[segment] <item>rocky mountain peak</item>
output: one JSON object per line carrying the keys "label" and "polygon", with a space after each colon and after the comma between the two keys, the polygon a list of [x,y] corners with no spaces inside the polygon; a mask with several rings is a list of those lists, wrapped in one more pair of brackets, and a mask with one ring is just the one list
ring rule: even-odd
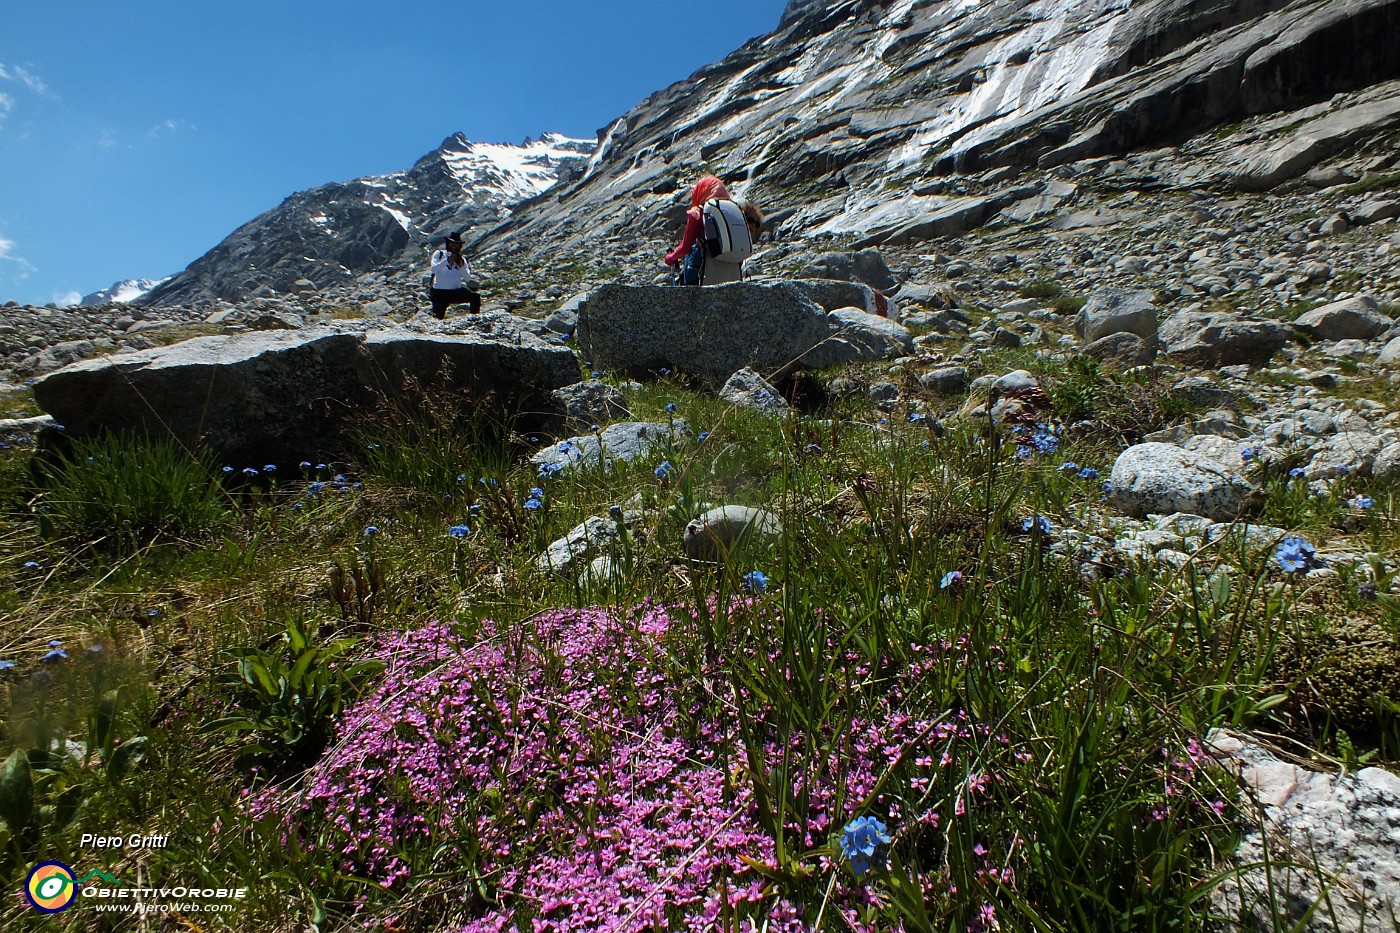
{"label": "rocky mountain peak", "polygon": [[513,205],[536,196],[562,180],[570,181],[580,176],[596,144],[551,133],[520,146],[474,142],[460,132],[450,136],[406,171],[330,184],[294,194],[277,207],[244,225],[179,275],[142,297],[142,303],[158,306],[187,305],[215,300],[234,301],[331,288],[351,281],[364,273],[410,259],[417,249],[451,230],[491,228],[510,217]]}

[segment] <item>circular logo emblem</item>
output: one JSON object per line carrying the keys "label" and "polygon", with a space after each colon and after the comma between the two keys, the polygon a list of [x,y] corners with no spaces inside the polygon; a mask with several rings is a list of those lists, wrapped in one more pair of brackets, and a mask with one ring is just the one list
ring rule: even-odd
{"label": "circular logo emblem", "polygon": [[66,864],[56,861],[48,861],[35,866],[28,875],[25,887],[25,894],[32,906],[41,912],[50,913],[60,912],[71,906],[77,895],[74,873]]}

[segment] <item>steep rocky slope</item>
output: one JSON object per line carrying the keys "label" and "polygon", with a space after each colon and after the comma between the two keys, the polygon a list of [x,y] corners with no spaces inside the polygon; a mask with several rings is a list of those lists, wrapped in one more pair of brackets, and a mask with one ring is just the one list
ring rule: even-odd
{"label": "steep rocky slope", "polygon": [[[1095,158],[1157,151],[1149,165],[1138,159],[1125,166],[1124,187],[1233,187],[1260,191],[1296,176],[1330,154],[1393,141],[1400,126],[1400,93],[1383,83],[1400,75],[1400,0],[959,0],[840,0],[790,3],[778,30],[643,101],[607,129],[583,179],[528,206],[490,241],[567,252],[668,230],[675,225],[680,192],[701,170],[714,170],[772,211],[784,233],[868,233],[878,242],[960,232],[1043,193],[1021,173]],[[1185,157],[1170,148],[1205,132],[1227,143],[1218,150]],[[1264,133],[1238,134],[1231,125],[1256,115],[1294,112]],[[988,185],[965,190],[997,167]]]}

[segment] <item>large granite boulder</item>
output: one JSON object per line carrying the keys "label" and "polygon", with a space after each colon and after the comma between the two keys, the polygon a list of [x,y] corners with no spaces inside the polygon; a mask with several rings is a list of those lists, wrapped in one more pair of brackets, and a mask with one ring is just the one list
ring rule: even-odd
{"label": "large granite boulder", "polygon": [[1111,473],[1112,502],[1125,514],[1139,518],[1152,514],[1188,513],[1219,521],[1232,521],[1238,516],[1251,489],[1250,484],[1224,464],[1173,445],[1161,443],[1144,443],[1128,448],[1117,459]]}
{"label": "large granite boulder", "polygon": [[1115,334],[1126,333],[1135,335],[1155,348],[1158,331],[1157,313],[1153,303],[1152,291],[1102,287],[1093,292],[1082,309],[1076,322],[1076,329],[1086,345]]}
{"label": "large granite boulder", "polygon": [[1394,320],[1379,311],[1378,302],[1367,296],[1357,296],[1317,308],[1307,312],[1294,321],[1294,326],[1314,338],[1325,340],[1343,340],[1348,339],[1371,340],[1385,332],[1395,324]]}
{"label": "large granite boulder", "polygon": [[34,386],[36,401],[66,427],[69,437],[85,437],[102,431],[131,432],[150,437],[172,436],[188,446],[206,446],[231,463],[293,462],[349,452],[355,420],[411,388],[457,394],[517,411],[546,408],[549,391],[578,381],[577,362],[569,349],[543,343],[502,315],[448,325],[370,329],[337,326],[197,338],[170,346],[82,361],[41,378]]}
{"label": "large granite boulder", "polygon": [[1251,365],[1265,365],[1288,341],[1291,332],[1287,326],[1275,321],[1250,319],[1224,312],[1181,311],[1164,321],[1159,328],[1159,336],[1165,346],[1165,353],[1175,362],[1204,367],[1246,364]]}
{"label": "large granite boulder", "polygon": [[[852,361],[878,359],[910,352],[913,338],[906,329],[885,319],[843,306],[829,313],[815,297],[827,284],[781,282],[775,283],[738,283],[702,288],[606,285],[593,292],[579,310],[578,347],[595,369],[642,374],[669,368],[685,372],[716,389],[738,370],[748,367],[772,379],[798,368],[817,368]],[[844,289],[870,289],[848,283],[829,283]]]}

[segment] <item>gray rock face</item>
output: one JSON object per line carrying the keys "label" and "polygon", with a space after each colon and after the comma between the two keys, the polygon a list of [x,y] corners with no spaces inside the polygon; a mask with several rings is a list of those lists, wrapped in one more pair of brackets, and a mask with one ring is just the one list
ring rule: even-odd
{"label": "gray rock face", "polygon": [[1183,311],[1172,316],[1161,324],[1159,334],[1167,355],[1177,362],[1204,367],[1235,365],[1264,365],[1288,342],[1290,332],[1287,326],[1274,321],[1249,319],[1228,313]]}
{"label": "gray rock face", "polygon": [[818,256],[803,267],[800,273],[804,279],[835,279],[860,282],[885,292],[891,291],[898,283],[878,250],[867,249],[856,252],[826,253]]}
{"label": "gray rock face", "polygon": [[1113,504],[1125,514],[1139,518],[1152,514],[1190,513],[1219,521],[1230,521],[1238,515],[1250,491],[1250,486],[1244,479],[1221,463],[1169,444],[1145,443],[1128,448],[1118,457],[1111,474]]}
{"label": "gray rock face", "polygon": [[1081,351],[1085,355],[1096,359],[1116,361],[1126,366],[1150,365],[1156,358],[1156,340],[1147,341],[1133,333],[1119,332],[1106,335],[1084,346]]}
{"label": "gray rock face", "polygon": [[552,543],[536,562],[539,572],[573,576],[583,565],[601,558],[611,558],[627,530],[641,521],[642,512],[629,510],[618,516],[593,516],[571,530],[568,534]]}
{"label": "gray rock face", "polygon": [[[1247,737],[1217,731],[1208,744],[1216,758],[1240,780],[1254,809],[1240,846],[1230,859],[1244,870],[1215,893],[1215,907],[1228,916],[1253,916],[1261,929],[1275,927],[1271,903],[1284,910],[1283,923],[1310,933],[1348,933],[1389,927],[1391,917],[1400,916],[1400,846],[1396,836],[1400,818],[1400,776],[1374,766],[1345,774],[1310,771],[1282,758]],[[1276,867],[1271,880],[1259,868],[1267,847]],[[1303,926],[1305,915],[1315,908],[1312,919]],[[1300,857],[1306,865],[1292,867]]]}
{"label": "gray rock face", "polygon": [[562,409],[567,423],[576,428],[583,428],[596,424],[603,424],[630,416],[623,393],[614,387],[595,379],[558,389],[552,393],[552,397]]}
{"label": "gray rock face", "polygon": [[1377,480],[1388,481],[1400,478],[1400,443],[1390,443],[1383,447],[1376,455],[1372,464],[1372,474]]}
{"label": "gray rock face", "polygon": [[615,462],[633,462],[646,457],[656,455],[688,433],[688,429],[684,421],[678,420],[670,423],[646,422],[626,422],[610,425],[596,433],[572,437],[535,453],[531,458],[531,463],[537,466],[550,465],[567,468],[608,469]]}
{"label": "gray rock face", "polygon": [[1312,459],[1305,468],[1307,479],[1325,479],[1344,474],[1370,475],[1373,466],[1384,445],[1380,437],[1369,433],[1348,431],[1329,436],[1316,448]]}
{"label": "gray rock face", "polygon": [[913,351],[913,335],[900,324],[881,316],[870,314],[856,308],[845,308],[829,312],[827,320],[831,330],[830,336],[802,357],[803,366],[809,368],[821,368],[850,363],[891,358],[907,355]]}
{"label": "gray rock face", "polygon": [[1377,302],[1372,298],[1362,296],[1333,303],[1307,312],[1294,321],[1294,326],[1315,338],[1326,340],[1346,340],[1351,339],[1372,340],[1396,324],[1393,320],[1379,311]]}
{"label": "gray rock face", "polygon": [[781,415],[791,410],[790,406],[774,387],[753,370],[747,368],[737,372],[725,383],[719,394],[721,400],[734,405],[774,415]]}
{"label": "gray rock face", "polygon": [[969,380],[969,372],[966,367],[958,366],[940,368],[929,372],[919,377],[919,381],[923,386],[931,391],[944,395],[952,395],[962,393],[968,388]]}
{"label": "gray rock face", "polygon": [[326,327],[200,338],[166,347],[80,362],[44,377],[34,386],[37,402],[78,438],[104,431],[144,433],[152,437],[172,436],[192,447],[205,445],[234,462],[290,462],[346,452],[352,419],[404,391],[410,382],[431,390],[466,393],[507,405],[542,403],[552,389],[577,381],[577,364],[569,350],[541,343],[503,317],[483,318],[453,327],[413,330],[402,327],[362,331]]}
{"label": "gray rock face", "polygon": [[1171,393],[1205,409],[1233,408],[1237,406],[1239,400],[1236,393],[1203,377],[1193,376],[1180,379],[1171,386]]}
{"label": "gray rock face", "polygon": [[1388,342],[1381,351],[1378,357],[1377,362],[1382,365],[1387,366],[1400,366],[1400,337],[1395,337]]}
{"label": "gray rock face", "polygon": [[1155,345],[1158,329],[1157,315],[1151,291],[1145,290],[1131,290],[1104,287],[1094,290],[1076,320],[1076,329],[1085,343],[1089,344],[1111,335],[1124,333],[1134,334],[1149,345]]}
{"label": "gray rock face", "polygon": [[912,346],[912,337],[896,323],[856,311],[827,313],[800,288],[791,284],[738,283],[702,288],[604,286],[592,293],[579,312],[578,347],[595,368],[639,374],[667,368],[686,372],[711,386],[719,387],[731,374],[747,367],[768,375],[902,353]]}
{"label": "gray rock face", "polygon": [[689,523],[684,533],[683,542],[686,554],[693,559],[706,560],[721,559],[740,547],[764,547],[777,540],[782,535],[782,525],[777,516],[764,510],[741,506],[722,506],[708,511]]}

